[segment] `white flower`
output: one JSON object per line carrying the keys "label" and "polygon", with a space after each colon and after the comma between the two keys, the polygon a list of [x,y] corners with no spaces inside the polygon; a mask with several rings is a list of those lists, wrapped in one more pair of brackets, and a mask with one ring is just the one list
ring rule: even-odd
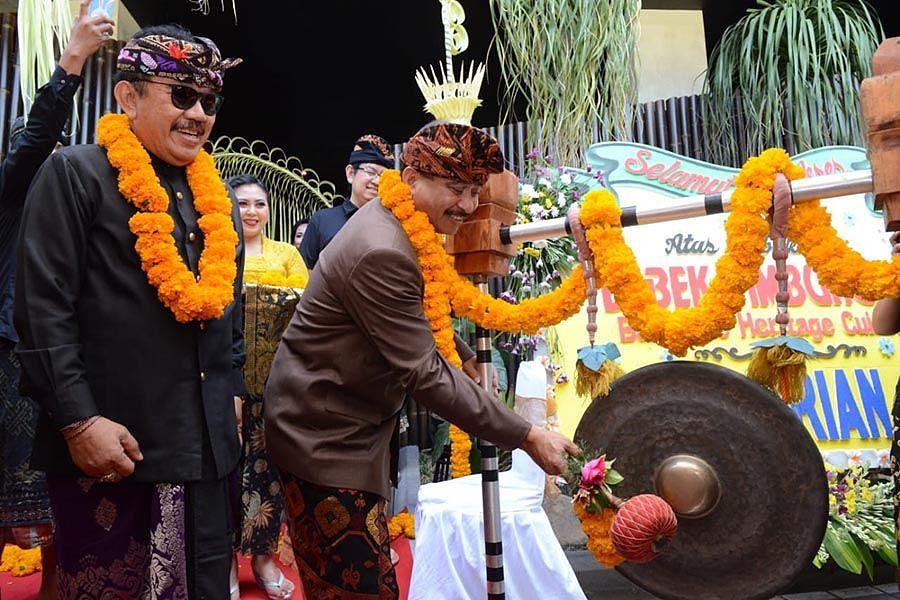
{"label": "white flower", "polygon": [[528,199],[533,199],[538,197],[538,193],[535,189],[533,185],[529,184],[522,184],[521,189],[521,195],[530,198]]}
{"label": "white flower", "polygon": [[529,206],[529,210],[531,215],[533,219],[535,218],[539,218],[542,212],[542,208],[538,203],[534,203]]}
{"label": "white flower", "polygon": [[545,178],[547,177],[543,177],[538,179],[538,184],[545,187],[550,187],[553,185],[552,184],[549,179]]}
{"label": "white flower", "polygon": [[545,249],[548,245],[546,240],[539,240],[532,242],[532,246],[536,249],[541,250]]}
{"label": "white flower", "polygon": [[563,184],[568,185],[572,183],[572,177],[568,173],[564,173],[560,176],[560,180]]}
{"label": "white flower", "polygon": [[559,192],[558,195],[557,199],[557,203],[559,207],[563,207],[566,206],[567,202],[567,198],[563,192]]}
{"label": "white flower", "polygon": [[550,213],[551,217],[555,217],[554,218],[559,216],[559,208],[555,207],[550,208]]}

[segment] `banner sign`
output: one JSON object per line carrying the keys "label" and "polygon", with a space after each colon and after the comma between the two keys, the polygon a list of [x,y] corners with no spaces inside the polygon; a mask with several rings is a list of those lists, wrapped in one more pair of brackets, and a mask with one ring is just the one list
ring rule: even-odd
{"label": "banner sign", "polygon": [[[886,464],[892,432],[890,415],[898,373],[893,339],[874,335],[872,327],[872,303],[856,298],[840,298],[823,286],[794,247],[788,260],[791,326],[789,334],[805,338],[815,346],[816,357],[808,362],[805,399],[793,408],[828,459],[838,466],[860,460]],[[579,181],[593,187],[604,185],[614,193],[622,206],[638,206],[638,210],[658,208],[688,195],[721,193],[732,186],[738,169],[715,165],[637,143],[602,143],[591,146],[585,153],[590,170],[570,169]],[[715,262],[725,248],[725,214],[627,228],[624,234],[661,306],[670,309],[695,307],[715,273]],[[685,359],[713,362],[745,373],[752,351],[750,343],[777,334],[775,265],[768,250],[757,284],[749,290],[735,327],[715,342],[691,352]],[[887,259],[891,253],[881,214],[873,210],[872,198],[859,195],[823,200],[838,234],[867,259]],[[675,358],[658,346],[645,342],[630,328],[608,289],[598,293],[598,342],[615,342],[622,353],[621,363],[627,372],[651,363]],[[870,168],[864,148],[835,146],[816,149],[792,157],[811,176]],[[585,344],[585,311],[557,327],[566,373],[573,373],[577,349]],[[572,434],[588,404],[575,397],[572,384],[558,389],[561,424],[567,433]]]}

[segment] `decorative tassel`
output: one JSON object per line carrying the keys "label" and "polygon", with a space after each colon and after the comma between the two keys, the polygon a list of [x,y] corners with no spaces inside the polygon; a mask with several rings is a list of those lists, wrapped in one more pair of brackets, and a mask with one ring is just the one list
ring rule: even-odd
{"label": "decorative tassel", "polygon": [[624,369],[612,360],[607,359],[602,364],[598,372],[588,367],[579,360],[576,364],[576,376],[575,380],[576,388],[576,392],[579,396],[591,399],[606,396],[611,389],[613,382],[624,375]]}
{"label": "decorative tassel", "polygon": [[586,327],[590,345],[579,349],[575,376],[576,392],[579,396],[592,399],[605,396],[609,393],[614,381],[624,375],[624,371],[614,360],[621,355],[615,343],[595,345],[597,305],[597,289],[594,274],[593,255],[586,240],[584,229],[580,219],[580,208],[574,204],[568,211],[567,216],[573,236],[577,246],[587,288],[587,311],[588,321]]}
{"label": "decorative tassel", "polygon": [[804,380],[806,376],[806,359],[814,353],[812,345],[804,339],[786,336],[774,338],[753,343],[752,346],[757,348],[748,368],[747,376],[775,392],[786,404],[793,404],[802,400],[804,393]]}
{"label": "decorative tassel", "polygon": [[776,265],[775,278],[778,284],[778,290],[775,297],[777,305],[776,323],[780,326],[780,336],[750,344],[756,350],[747,371],[747,376],[774,391],[786,404],[795,404],[803,399],[807,357],[814,355],[814,349],[807,340],[786,335],[790,319],[787,306],[789,302],[787,260],[788,256],[786,235],[788,213],[792,203],[790,184],[784,175],[779,173],[775,178],[773,189],[773,204],[770,234],[773,244],[772,255]]}
{"label": "decorative tassel", "polygon": [[608,394],[615,380],[624,375],[624,371],[614,360],[620,356],[618,348],[613,342],[602,345],[590,346],[581,348],[578,352],[578,359],[576,363],[576,375],[575,380],[576,392],[579,396],[592,399],[604,396]]}

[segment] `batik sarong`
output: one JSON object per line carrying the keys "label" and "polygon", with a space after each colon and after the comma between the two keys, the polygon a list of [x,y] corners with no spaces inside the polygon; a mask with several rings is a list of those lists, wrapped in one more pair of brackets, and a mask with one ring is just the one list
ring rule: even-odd
{"label": "batik sarong", "polygon": [[276,552],[284,511],[284,500],[282,484],[277,468],[269,459],[266,448],[263,415],[264,389],[273,358],[284,331],[291,319],[300,296],[299,291],[289,288],[247,284],[244,291],[244,315],[246,360],[243,371],[248,394],[244,399],[243,418],[243,458],[240,469],[240,477],[242,513],[240,535],[237,546],[243,555],[271,555]]}
{"label": "batik sarong", "polygon": [[73,600],[87,598],[121,598],[175,600],[188,600],[188,587],[186,565],[185,490],[183,485],[120,482],[115,484],[103,484],[91,479],[62,479],[51,477],[48,482],[55,529],[55,545],[58,568],[59,600]]}
{"label": "batik sarong", "polygon": [[376,494],[355,490],[330,488],[310,483],[283,472],[287,519],[292,540],[294,555],[306,598],[321,600],[395,600],[399,594],[395,571],[391,560],[389,536],[386,517],[386,501]]}
{"label": "batik sarong", "polygon": [[44,473],[29,469],[29,463],[39,410],[38,404],[28,398],[20,396],[18,390],[20,370],[18,359],[12,351],[13,343],[6,340],[0,340],[0,540],[8,541],[27,548],[46,543],[49,539],[50,510]]}
{"label": "batik sarong", "polygon": [[265,432],[263,420],[263,395],[249,394],[244,400],[243,411],[243,436],[244,454],[241,466],[241,494],[242,516],[239,550],[244,555],[273,555],[276,551],[283,518],[284,502],[282,484],[277,468],[269,459],[265,444]]}

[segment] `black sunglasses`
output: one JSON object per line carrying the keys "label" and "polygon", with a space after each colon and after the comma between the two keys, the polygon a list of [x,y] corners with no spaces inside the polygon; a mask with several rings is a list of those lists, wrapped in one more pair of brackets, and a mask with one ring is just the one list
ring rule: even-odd
{"label": "black sunglasses", "polygon": [[148,80],[143,80],[149,83],[166,86],[171,89],[171,100],[173,105],[180,110],[187,110],[193,107],[199,101],[203,112],[208,116],[214,116],[221,108],[224,98],[222,95],[215,93],[202,93],[188,86]]}

